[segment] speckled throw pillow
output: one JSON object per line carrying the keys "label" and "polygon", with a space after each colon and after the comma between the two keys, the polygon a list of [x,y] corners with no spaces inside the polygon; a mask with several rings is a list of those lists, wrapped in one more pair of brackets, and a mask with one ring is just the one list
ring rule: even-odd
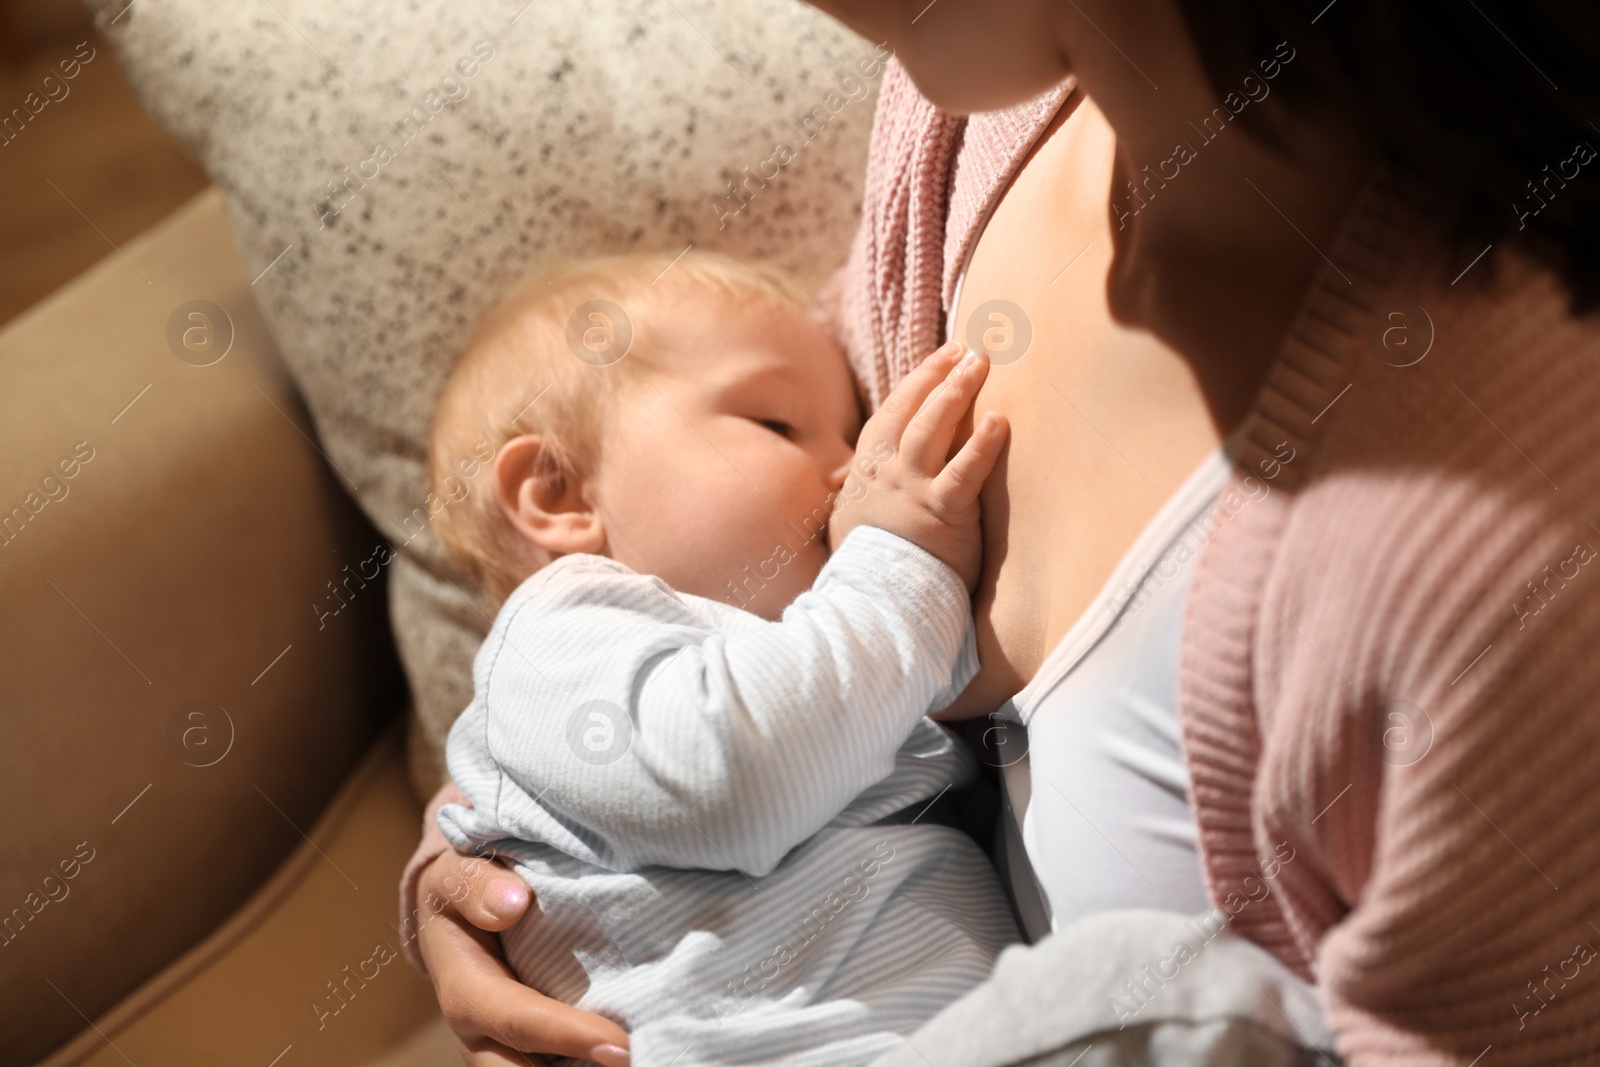
{"label": "speckled throw pillow", "polygon": [[[376,545],[361,574],[389,564],[392,622],[413,694],[412,771],[418,790],[429,794],[441,779],[444,734],[471,696],[470,662],[488,626],[430,532],[424,467],[427,428],[435,397],[478,313],[540,257],[699,247],[775,260],[817,277],[843,262],[855,225],[882,52],[796,0],[417,0],[376,6],[347,0],[271,0],[241,4],[188,0],[91,0],[133,84],[158,121],[192,149],[225,192],[231,228],[264,315],[314,417],[324,452],[396,552]],[[324,620],[341,603],[331,596],[306,608]]]}

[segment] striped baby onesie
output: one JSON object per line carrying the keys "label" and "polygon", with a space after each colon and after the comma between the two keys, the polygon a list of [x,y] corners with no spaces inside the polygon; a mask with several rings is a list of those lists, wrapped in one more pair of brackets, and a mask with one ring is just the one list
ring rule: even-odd
{"label": "striped baby onesie", "polygon": [[448,734],[448,770],[473,807],[450,803],[438,812],[441,830],[455,847],[499,854],[530,884],[536,899],[526,918],[501,936],[509,963],[521,980],[562,1001],[614,1018],[628,1030],[637,1067],[863,1065],[909,1038],[918,1025],[988,976],[1002,948],[1019,938],[993,868],[968,836],[920,816],[947,788],[972,781],[977,769],[970,752],[924,713],[947,705],[977,670],[969,597],[957,574],[922,549],[880,528],[858,527],[827,563],[815,584],[775,621],[692,595],[601,556],[565,556],[523,582],[502,607],[474,662],[474,698]]}

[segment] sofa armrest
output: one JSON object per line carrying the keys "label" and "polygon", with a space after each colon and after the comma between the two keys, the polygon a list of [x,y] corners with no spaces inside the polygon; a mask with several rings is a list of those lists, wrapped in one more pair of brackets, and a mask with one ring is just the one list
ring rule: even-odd
{"label": "sofa armrest", "polygon": [[[277,868],[405,697],[386,616],[384,547],[314,443],[315,433],[266,334],[212,189],[0,331],[0,618],[0,706],[7,736],[0,748],[0,801],[8,817],[0,890],[0,1064],[29,1063],[74,1033],[216,927]],[[206,332],[232,323],[226,356],[205,367]],[[216,305],[199,320],[175,312],[193,300]]]}

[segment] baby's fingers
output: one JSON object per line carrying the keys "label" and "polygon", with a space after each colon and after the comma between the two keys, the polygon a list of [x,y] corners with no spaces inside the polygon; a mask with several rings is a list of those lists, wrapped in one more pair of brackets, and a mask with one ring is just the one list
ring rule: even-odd
{"label": "baby's fingers", "polygon": [[941,385],[963,349],[957,342],[950,342],[930,354],[895,387],[863,429],[862,443],[870,436],[877,440],[884,440],[897,449],[906,427],[918,412],[930,393]]}
{"label": "baby's fingers", "polygon": [[1008,437],[1008,423],[998,412],[990,411],[976,421],[973,432],[957,453],[934,479],[932,485],[933,499],[948,512],[958,512],[974,505],[983,486],[993,470]]}
{"label": "baby's fingers", "polygon": [[969,410],[987,374],[989,362],[982,354],[968,350],[940,385],[933,391],[907,427],[901,440],[900,452],[914,470],[933,475],[945,464],[957,425]]}

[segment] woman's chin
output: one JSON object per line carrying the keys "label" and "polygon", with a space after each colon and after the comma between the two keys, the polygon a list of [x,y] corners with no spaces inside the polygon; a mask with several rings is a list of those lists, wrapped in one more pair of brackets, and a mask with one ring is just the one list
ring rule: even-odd
{"label": "woman's chin", "polygon": [[1003,79],[974,79],[950,68],[951,64],[940,61],[908,60],[904,53],[896,53],[918,91],[944,113],[960,115],[1002,110],[1031,99],[1058,84],[1070,74],[1069,69],[1052,66],[1031,71],[1013,70]]}

